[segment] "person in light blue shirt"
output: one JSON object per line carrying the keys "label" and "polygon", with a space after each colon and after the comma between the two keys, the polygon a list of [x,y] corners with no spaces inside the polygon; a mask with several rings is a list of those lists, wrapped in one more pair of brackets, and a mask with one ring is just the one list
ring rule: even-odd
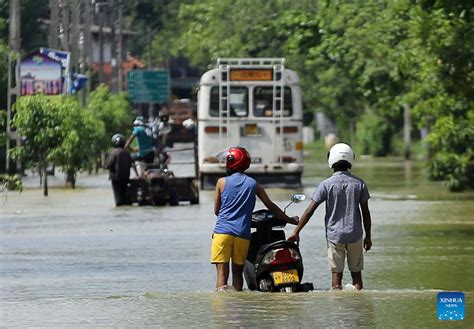
{"label": "person in light blue shirt", "polygon": [[[353,284],[357,290],[363,289],[363,285],[361,272],[363,268],[363,248],[367,251],[372,248],[371,231],[371,217],[368,205],[368,201],[370,197],[366,184],[363,180],[353,175],[348,171],[352,166],[354,159],[354,153],[349,145],[342,143],[338,143],[331,148],[328,157],[328,164],[334,171],[333,175],[320,183],[312,195],[310,204],[306,209],[293,233],[287,240],[294,241],[299,240],[299,234],[321,203],[326,202],[326,208],[325,223],[328,259],[332,273],[332,289],[342,289],[342,280],[345,260],[347,257],[347,263],[352,276]],[[363,236],[365,230],[365,238]]]}
{"label": "person in light blue shirt", "polygon": [[239,147],[230,147],[226,154],[226,166],[229,176],[220,178],[217,182],[214,197],[214,212],[217,218],[212,238],[211,255],[211,263],[215,264],[217,273],[216,290],[221,291],[227,290],[227,284],[229,276],[229,264],[232,259],[232,272],[233,288],[239,292],[243,289],[243,270],[250,243],[252,214],[257,196],[272,213],[276,217],[295,224],[299,221],[297,217],[290,218],[277,206],[271,201],[265,191],[255,180],[243,172],[250,167],[250,156],[245,148]]}
{"label": "person in light blue shirt", "polygon": [[[133,149],[132,159],[136,162],[142,162],[146,164],[150,164],[154,162],[155,152],[155,143],[153,138],[151,132],[147,132],[144,122],[143,117],[139,116],[134,120],[134,127],[131,135],[126,142],[124,149],[131,148],[131,144],[135,138],[137,138],[138,150]],[[138,171],[134,165],[134,170],[138,176]]]}

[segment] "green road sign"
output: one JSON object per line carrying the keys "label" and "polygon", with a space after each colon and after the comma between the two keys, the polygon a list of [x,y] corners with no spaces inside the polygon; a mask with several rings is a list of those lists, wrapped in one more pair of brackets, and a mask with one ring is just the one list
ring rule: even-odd
{"label": "green road sign", "polygon": [[136,70],[132,70],[127,73],[127,90],[131,98],[133,103],[159,103],[169,101],[169,73],[167,70],[137,69]]}

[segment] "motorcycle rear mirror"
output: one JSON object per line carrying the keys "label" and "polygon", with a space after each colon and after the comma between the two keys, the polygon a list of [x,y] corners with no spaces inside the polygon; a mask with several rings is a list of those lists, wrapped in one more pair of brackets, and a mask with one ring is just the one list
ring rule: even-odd
{"label": "motorcycle rear mirror", "polygon": [[298,203],[304,201],[306,199],[306,195],[305,195],[301,193],[295,193],[291,198],[291,200],[289,204],[284,208],[284,212],[286,213],[286,209],[293,203]]}
{"label": "motorcycle rear mirror", "polygon": [[291,197],[291,201],[295,203],[298,203],[304,201],[306,199],[306,195],[301,193],[297,193],[295,194]]}

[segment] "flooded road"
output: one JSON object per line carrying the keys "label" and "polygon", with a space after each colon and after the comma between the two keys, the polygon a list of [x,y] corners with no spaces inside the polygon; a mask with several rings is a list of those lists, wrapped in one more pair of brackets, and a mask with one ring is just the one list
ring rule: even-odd
{"label": "flooded road", "polygon": [[[210,239],[215,220],[212,210],[212,191],[201,191],[199,206],[183,204],[176,207],[133,207],[115,208],[111,189],[106,174],[79,177],[76,190],[63,189],[62,175],[50,178],[51,187],[48,198],[43,197],[36,178],[30,177],[25,180],[27,187],[21,194],[12,192],[0,200],[0,327],[123,327],[202,328],[253,327],[443,327],[447,325],[469,328],[474,324],[474,193],[449,194],[440,184],[426,181],[419,166],[392,160],[377,163],[367,160],[356,164],[353,172],[366,180],[372,197],[369,203],[373,219],[373,250],[367,253],[363,275],[366,291],[329,291],[330,277],[326,257],[323,225],[324,207],[319,208],[301,235],[301,250],[305,267],[303,282],[312,281],[316,291],[296,294],[244,292],[240,293],[214,293],[215,269],[209,262]],[[462,321],[438,321],[436,313],[436,295],[441,291],[464,291],[466,298],[466,318]],[[316,184],[330,174],[327,166],[306,164],[303,193],[310,195]],[[284,208],[294,190],[267,189],[268,195],[280,206]],[[309,202],[304,202],[287,208],[290,215],[301,215]],[[344,275],[347,284],[351,274],[347,271]]]}

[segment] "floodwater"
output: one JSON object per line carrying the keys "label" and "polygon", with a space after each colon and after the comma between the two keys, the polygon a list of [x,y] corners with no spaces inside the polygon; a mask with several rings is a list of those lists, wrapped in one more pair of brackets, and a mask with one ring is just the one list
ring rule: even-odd
{"label": "floodwater", "polygon": [[[11,192],[0,200],[0,327],[123,328],[158,327],[163,328],[241,328],[264,327],[319,328],[380,327],[395,328],[418,327],[474,327],[474,193],[449,194],[441,184],[425,181],[420,166],[394,159],[390,160],[360,160],[352,171],[366,180],[372,197],[369,203],[373,219],[373,249],[366,254],[363,276],[366,290],[350,291],[349,271],[344,274],[347,290],[330,292],[330,273],[327,266],[323,225],[324,207],[320,207],[301,234],[301,250],[305,266],[303,282],[313,282],[316,291],[298,294],[245,292],[214,293],[215,268],[208,262],[211,234],[215,220],[212,209],[212,191],[201,191],[199,206],[183,204],[176,207],[134,207],[115,208],[111,189],[105,173],[93,176],[79,176],[76,190],[62,189],[63,179],[60,173],[49,179],[51,186],[48,197],[43,197],[36,177],[25,178],[26,189],[21,193]],[[465,293],[465,319],[461,321],[438,321],[437,316],[437,294],[441,291],[459,291]],[[309,196],[315,185],[330,173],[325,164],[307,163],[303,192]],[[268,193],[274,202],[284,208],[294,190],[267,189]],[[288,207],[289,215],[301,215],[308,202]]]}

